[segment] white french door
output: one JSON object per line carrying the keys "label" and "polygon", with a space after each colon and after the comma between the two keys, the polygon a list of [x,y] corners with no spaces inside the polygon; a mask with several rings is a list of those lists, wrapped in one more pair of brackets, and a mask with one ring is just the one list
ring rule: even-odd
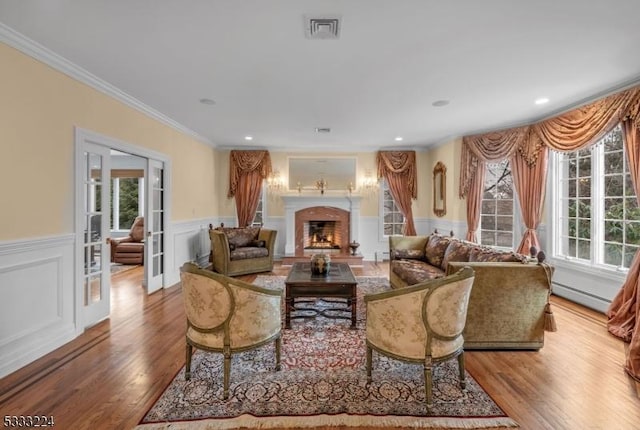
{"label": "white french door", "polygon": [[76,182],[77,210],[76,235],[78,246],[76,254],[76,275],[79,285],[82,285],[82,301],[81,305],[82,319],[82,326],[86,328],[110,316],[110,247],[108,243],[110,234],[110,155],[109,148],[81,140],[76,159],[76,171],[78,175]]}
{"label": "white french door", "polygon": [[165,195],[165,174],[164,163],[160,161],[152,159],[148,159],[147,173],[146,177],[147,203],[147,207],[145,225],[146,229],[145,260],[145,273],[147,292],[149,294],[158,290],[163,287],[165,269],[164,265],[165,255],[165,230],[164,221],[166,214],[164,205]]}

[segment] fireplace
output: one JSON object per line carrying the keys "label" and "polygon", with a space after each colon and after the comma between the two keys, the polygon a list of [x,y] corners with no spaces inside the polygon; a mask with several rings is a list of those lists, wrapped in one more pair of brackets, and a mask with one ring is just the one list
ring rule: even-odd
{"label": "fireplace", "polygon": [[339,221],[317,221],[313,220],[304,222],[303,227],[303,241],[305,250],[314,249],[326,250],[327,249],[341,249],[342,237]]}
{"label": "fireplace", "polygon": [[[339,248],[330,252],[339,252],[343,254],[349,254],[348,243],[352,240],[358,240],[360,231],[360,206],[361,196],[355,195],[343,196],[327,194],[322,195],[286,194],[282,196],[285,208],[285,222],[286,228],[285,239],[285,257],[301,256],[305,255],[305,224],[310,221],[335,222],[333,242],[337,242],[335,235],[339,240]],[[308,254],[314,251],[307,251]]]}
{"label": "fireplace", "polygon": [[303,255],[306,251],[321,250],[333,252],[348,252],[350,220],[349,212],[340,208],[321,206],[316,206],[303,209],[295,212],[295,230],[296,234],[295,255]]}

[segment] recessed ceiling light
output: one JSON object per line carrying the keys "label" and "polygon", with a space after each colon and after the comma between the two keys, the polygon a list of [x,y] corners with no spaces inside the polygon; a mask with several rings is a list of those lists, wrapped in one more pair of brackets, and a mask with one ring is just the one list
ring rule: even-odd
{"label": "recessed ceiling light", "polygon": [[253,137],[251,136],[245,136],[244,139],[248,141],[254,140],[253,139]]}
{"label": "recessed ceiling light", "polygon": [[399,142],[400,141],[404,140],[402,139],[404,138],[400,136],[396,136],[394,140]]}
{"label": "recessed ceiling light", "polygon": [[200,102],[200,103],[208,105],[214,105],[216,102],[212,99],[207,98],[203,98],[199,100]]}
{"label": "recessed ceiling light", "polygon": [[442,107],[447,105],[451,102],[448,100],[437,100],[432,103],[432,106],[437,107]]}
{"label": "recessed ceiling light", "polygon": [[549,102],[549,99],[544,97],[543,98],[539,98],[535,100],[535,104],[537,105],[541,105]]}

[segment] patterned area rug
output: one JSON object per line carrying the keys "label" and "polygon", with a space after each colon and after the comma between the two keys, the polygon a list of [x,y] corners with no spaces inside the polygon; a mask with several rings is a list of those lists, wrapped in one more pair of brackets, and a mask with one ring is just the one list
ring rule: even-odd
{"label": "patterned area rug", "polygon": [[[374,353],[372,383],[367,383],[365,367],[364,294],[388,290],[388,279],[377,277],[358,277],[358,322],[356,331],[349,328],[350,321],[346,319],[331,319],[321,316],[314,318],[292,319],[292,330],[283,330],[282,371],[276,372],[274,346],[270,344],[255,350],[237,354],[232,357],[230,396],[229,401],[222,401],[222,354],[198,352],[193,357],[191,381],[185,381],[183,368],[143,419],[137,429],[202,429],[315,427],[322,426],[396,427],[457,429],[462,428],[517,427],[516,423],[505,414],[471,376],[467,374],[467,388],[463,391],[458,384],[456,359],[437,365],[434,369],[434,406],[428,411],[426,407],[422,366],[389,359]],[[255,283],[271,288],[283,288],[285,277],[260,275]],[[337,305],[319,299],[311,306],[319,308],[335,307]]]}

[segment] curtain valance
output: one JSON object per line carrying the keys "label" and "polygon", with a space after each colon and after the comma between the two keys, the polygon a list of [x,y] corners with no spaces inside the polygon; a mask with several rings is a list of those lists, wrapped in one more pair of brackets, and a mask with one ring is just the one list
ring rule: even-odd
{"label": "curtain valance", "polygon": [[270,175],[272,168],[269,151],[263,150],[232,150],[230,153],[230,169],[228,197],[233,197],[238,189],[238,184],[240,176],[257,171],[262,179],[266,178]]}
{"label": "curtain valance", "polygon": [[416,157],[415,151],[378,151],[377,158],[377,174],[378,178],[388,178],[389,174],[404,176],[406,185],[412,199],[417,199],[417,180]]}
{"label": "curtain valance", "polygon": [[459,194],[462,199],[467,196],[471,179],[475,174],[478,162],[489,163],[513,158],[517,152],[531,169],[536,164],[543,147],[562,152],[573,151],[586,147],[598,141],[617,124],[625,120],[629,120],[640,128],[640,87],[635,87],[601,99],[570,111],[530,125],[463,137]]}

